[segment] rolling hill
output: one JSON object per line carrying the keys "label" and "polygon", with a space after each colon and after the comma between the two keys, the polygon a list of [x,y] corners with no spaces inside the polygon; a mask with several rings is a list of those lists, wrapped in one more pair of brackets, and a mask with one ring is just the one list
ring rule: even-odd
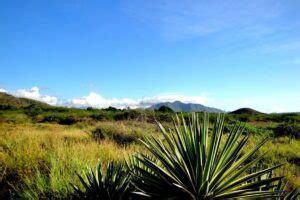
{"label": "rolling hill", "polygon": [[43,108],[47,107],[51,107],[51,106],[45,103],[31,99],[16,97],[12,95],[6,93],[0,92],[0,107],[3,109],[24,108],[30,107],[32,106],[43,107]]}
{"label": "rolling hill", "polygon": [[261,114],[265,114],[263,113],[258,111],[250,108],[242,108],[238,109],[234,111],[230,112],[230,114],[247,114],[252,115]]}
{"label": "rolling hill", "polygon": [[173,102],[164,102],[156,104],[150,107],[150,109],[158,110],[159,109],[163,106],[165,106],[170,108],[174,111],[177,112],[205,112],[220,113],[224,112],[223,110],[211,107],[208,107],[201,104],[185,103],[179,101],[175,101]]}

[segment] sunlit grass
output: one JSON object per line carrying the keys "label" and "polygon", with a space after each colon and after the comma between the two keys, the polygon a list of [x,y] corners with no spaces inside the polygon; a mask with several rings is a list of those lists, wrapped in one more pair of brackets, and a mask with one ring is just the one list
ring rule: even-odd
{"label": "sunlit grass", "polygon": [[[105,163],[112,160],[121,161],[131,153],[142,150],[140,146],[135,144],[126,146],[121,146],[110,140],[96,141],[92,138],[88,131],[72,127],[68,127],[57,125],[21,125],[17,126],[13,125],[3,124],[0,127],[1,136],[0,147],[1,175],[12,178],[6,181],[12,181],[13,185],[24,182],[27,186],[21,188],[21,193],[28,196],[30,192],[42,193],[51,192],[59,194],[67,194],[70,189],[69,183],[74,181],[76,171],[80,173],[88,166],[95,166],[98,161]],[[36,191],[29,191],[34,187]]]}
{"label": "sunlit grass", "polygon": [[[101,128],[108,134],[122,134],[140,138],[155,134],[155,137],[161,137],[156,125],[144,122],[128,121],[108,121],[106,122],[98,122],[91,124],[78,124],[67,126],[55,124],[7,123],[0,123],[0,181],[5,187],[2,192],[9,188],[14,192],[18,189],[18,194],[25,198],[38,198],[38,196],[51,196],[64,197],[72,192],[70,182],[75,183],[80,181],[76,179],[76,172],[81,173],[88,167],[94,168],[99,161],[105,165],[111,160],[123,162],[128,156],[137,152],[146,151],[137,141],[126,145],[121,145],[109,137],[102,140],[95,140],[92,136],[92,131],[97,128]],[[266,153],[265,158],[265,162],[268,166],[280,163],[286,163],[284,166],[276,170],[277,174],[286,176],[289,182],[289,187],[295,187],[300,188],[299,160],[300,156],[300,141],[286,137],[281,137],[277,138],[272,138],[265,146],[260,149],[259,154]],[[256,145],[265,136],[252,134],[245,151]]]}

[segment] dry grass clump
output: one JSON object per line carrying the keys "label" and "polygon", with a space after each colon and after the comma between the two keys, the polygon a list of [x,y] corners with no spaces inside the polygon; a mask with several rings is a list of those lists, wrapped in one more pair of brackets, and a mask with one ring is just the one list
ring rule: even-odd
{"label": "dry grass clump", "polygon": [[92,136],[94,138],[97,140],[109,139],[114,141],[119,144],[124,145],[133,144],[131,143],[136,143],[141,139],[150,135],[154,134],[159,135],[157,132],[157,127],[153,124],[146,123],[133,121],[118,121],[116,122],[100,122],[95,125],[96,127],[95,129],[91,130]]}
{"label": "dry grass clump", "polygon": [[70,191],[69,183],[74,179],[76,172],[80,172],[88,166],[95,166],[98,161],[105,163],[112,160],[121,161],[125,157],[137,151],[141,151],[141,147],[135,144],[126,146],[121,146],[112,140],[106,139],[99,142],[93,139],[87,130],[81,129],[74,127],[51,124],[22,124],[18,125],[10,124],[0,124],[0,177],[1,185],[7,189],[17,189],[22,196],[32,198],[37,197],[44,194],[46,197],[49,193],[61,195],[67,195]]}

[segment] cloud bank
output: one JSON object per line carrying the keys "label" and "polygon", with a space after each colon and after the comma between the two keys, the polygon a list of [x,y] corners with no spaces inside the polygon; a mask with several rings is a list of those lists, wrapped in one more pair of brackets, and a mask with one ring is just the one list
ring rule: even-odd
{"label": "cloud bank", "polygon": [[89,106],[97,108],[106,108],[110,106],[118,108],[124,108],[128,107],[133,108],[145,108],[157,103],[162,102],[169,102],[180,101],[186,103],[193,103],[206,104],[208,100],[208,98],[204,96],[195,96],[173,95],[159,95],[151,97],[146,97],[138,99],[123,98],[121,99],[114,98],[110,99],[105,98],[99,94],[98,94],[94,92],[89,92],[91,93],[87,96],[86,96],[79,98],[72,99],[70,102],[70,105],[76,107],[84,107]]}
{"label": "cloud bank", "polygon": [[169,102],[180,101],[185,103],[189,103],[208,104],[208,98],[204,95],[195,96],[191,96],[172,94],[165,94],[154,96],[135,99],[129,98],[106,98],[99,94],[95,92],[91,92],[86,96],[75,98],[69,100],[63,101],[54,96],[42,94],[40,88],[35,86],[30,89],[19,89],[14,92],[8,92],[7,90],[0,88],[0,92],[5,92],[13,95],[18,97],[22,97],[36,100],[52,105],[61,106],[76,107],[80,108],[81,107],[87,107],[102,108],[113,107],[121,109],[129,107],[132,108],[146,108],[154,104],[162,102]]}
{"label": "cloud bank", "polygon": [[4,88],[0,88],[0,92],[5,92],[14,95],[14,96],[28,98],[44,102],[51,105],[82,108],[90,107],[101,108],[113,107],[121,109],[129,107],[132,108],[146,108],[157,103],[164,102],[169,102],[180,101],[186,103],[195,103],[218,108],[228,111],[231,111],[243,107],[248,107],[259,110],[259,111],[268,113],[275,112],[300,112],[300,95],[295,93],[291,94],[279,94],[286,98],[278,98],[278,94],[270,94],[267,96],[229,98],[217,98],[211,95],[203,94],[193,96],[191,95],[165,94],[140,98],[136,99],[130,98],[107,98],[95,92],[90,92],[88,95],[67,100],[62,100],[55,96],[44,94],[39,87],[36,86],[29,89],[20,89],[13,92],[8,91]]}

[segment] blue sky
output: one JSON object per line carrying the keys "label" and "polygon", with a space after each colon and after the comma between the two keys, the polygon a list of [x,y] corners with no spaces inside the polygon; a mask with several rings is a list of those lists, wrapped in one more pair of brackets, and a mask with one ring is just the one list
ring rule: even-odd
{"label": "blue sky", "polygon": [[0,0],[0,90],[19,96],[32,98],[59,105],[88,106],[102,107],[113,105],[118,107],[129,106],[136,107],[166,100],[181,100],[185,102],[195,102],[228,110],[232,110],[241,107],[250,107],[267,112],[300,111],[300,0],[258,0],[246,1],[242,0],[214,1],[186,0],[159,0],[83,1],[79,0],[49,1],[26,1]]}

